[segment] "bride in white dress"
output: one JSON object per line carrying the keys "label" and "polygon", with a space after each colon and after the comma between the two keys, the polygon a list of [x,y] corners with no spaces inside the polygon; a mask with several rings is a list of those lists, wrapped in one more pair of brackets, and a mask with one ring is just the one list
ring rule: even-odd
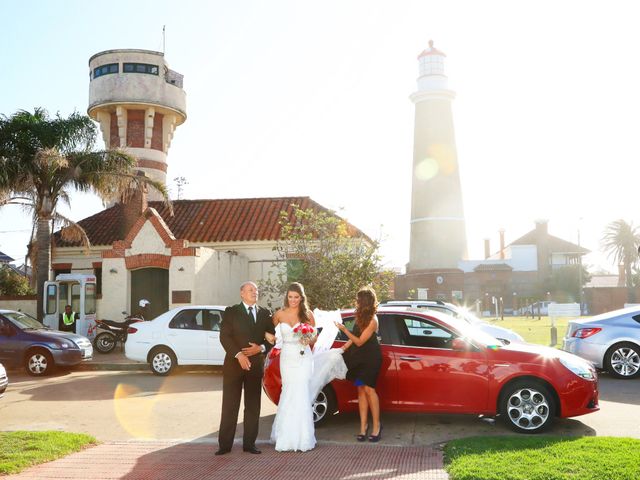
{"label": "bride in white dress", "polygon": [[294,335],[294,328],[301,323],[305,323],[315,326],[315,319],[307,304],[303,286],[298,283],[293,283],[289,287],[285,297],[284,308],[274,314],[274,321],[282,339],[282,347],[280,355],[280,368],[282,380],[282,389],[277,412],[272,429],[271,438],[277,451],[307,451],[313,449],[316,444],[311,399],[311,386],[310,382],[313,375],[313,357],[309,345],[302,345],[299,338]]}

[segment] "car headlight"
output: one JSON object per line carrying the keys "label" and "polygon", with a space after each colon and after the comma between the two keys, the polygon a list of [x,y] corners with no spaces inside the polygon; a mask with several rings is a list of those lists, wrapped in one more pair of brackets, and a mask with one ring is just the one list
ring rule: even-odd
{"label": "car headlight", "polygon": [[570,356],[560,356],[558,358],[561,364],[576,375],[580,377],[585,379],[592,380],[595,378],[591,365],[581,359]]}

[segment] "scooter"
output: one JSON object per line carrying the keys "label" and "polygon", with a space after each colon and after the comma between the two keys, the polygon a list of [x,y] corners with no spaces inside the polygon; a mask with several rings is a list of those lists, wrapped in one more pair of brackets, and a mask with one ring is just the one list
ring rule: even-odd
{"label": "scooter", "polygon": [[104,354],[112,352],[115,348],[118,341],[120,341],[122,350],[127,339],[127,330],[130,324],[145,321],[141,316],[130,316],[123,312],[125,316],[124,321],[100,320],[96,320],[96,325],[98,332],[94,340],[94,345],[97,351]]}

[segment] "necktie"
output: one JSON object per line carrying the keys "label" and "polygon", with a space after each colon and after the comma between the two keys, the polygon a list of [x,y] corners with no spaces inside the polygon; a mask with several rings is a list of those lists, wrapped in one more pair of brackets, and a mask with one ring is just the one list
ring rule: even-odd
{"label": "necktie", "polygon": [[253,306],[249,306],[248,308],[249,314],[254,323],[255,323],[255,318],[253,312]]}

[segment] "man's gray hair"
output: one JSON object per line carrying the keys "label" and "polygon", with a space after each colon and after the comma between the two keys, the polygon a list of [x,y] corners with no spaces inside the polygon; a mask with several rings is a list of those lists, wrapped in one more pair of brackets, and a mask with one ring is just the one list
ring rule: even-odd
{"label": "man's gray hair", "polygon": [[246,281],[242,283],[240,287],[240,291],[244,291],[242,290],[248,285],[253,285],[256,289],[258,288],[255,282],[251,281]]}

